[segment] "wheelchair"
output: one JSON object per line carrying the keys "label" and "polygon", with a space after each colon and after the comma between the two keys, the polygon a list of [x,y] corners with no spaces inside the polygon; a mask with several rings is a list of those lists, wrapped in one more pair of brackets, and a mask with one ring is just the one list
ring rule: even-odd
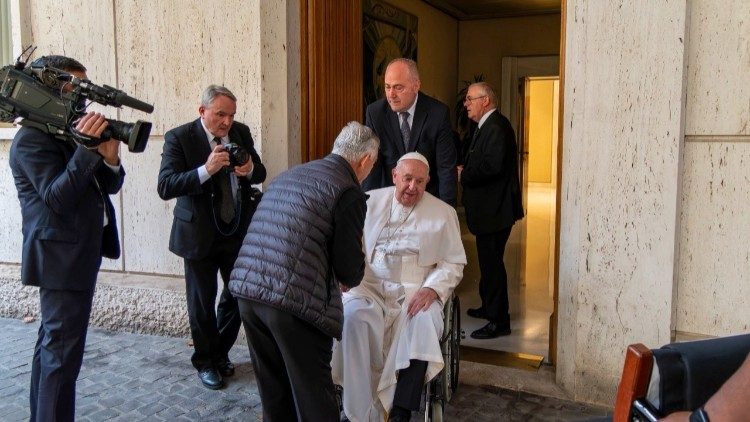
{"label": "wheelchair", "polygon": [[[444,306],[443,310],[444,318],[444,327],[443,334],[440,340],[440,345],[444,361],[444,368],[435,378],[425,385],[423,396],[425,421],[442,422],[445,405],[450,401],[458,385],[459,367],[460,358],[459,354],[460,342],[464,336],[460,322],[460,300],[454,293]],[[344,390],[336,384],[336,397],[339,409],[343,410],[342,396]]]}
{"label": "wheelchair", "polygon": [[425,422],[443,422],[444,407],[451,399],[458,385],[460,354],[460,342],[465,335],[461,329],[460,316],[460,298],[454,294],[444,307],[444,330],[440,344],[445,365],[442,371],[425,386]]}

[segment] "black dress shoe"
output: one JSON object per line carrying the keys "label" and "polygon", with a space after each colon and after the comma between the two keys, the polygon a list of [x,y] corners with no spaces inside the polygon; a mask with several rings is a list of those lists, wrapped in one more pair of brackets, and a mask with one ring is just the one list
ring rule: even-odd
{"label": "black dress shoe", "polygon": [[217,364],[217,368],[219,373],[222,377],[230,377],[234,375],[235,371],[235,367],[231,361],[227,360]]}
{"label": "black dress shoe", "polygon": [[224,385],[222,377],[216,369],[212,368],[207,368],[199,371],[198,375],[201,381],[204,386],[210,389],[217,390],[223,387]]}
{"label": "black dress shoe", "polygon": [[472,332],[470,336],[475,339],[487,339],[496,338],[502,336],[506,336],[511,334],[511,330],[510,326],[501,326],[493,322],[490,322],[481,328]]}
{"label": "black dress shoe", "polygon": [[480,307],[478,308],[469,308],[467,311],[467,315],[474,318],[483,319],[487,319],[487,316],[485,311],[484,308]]}

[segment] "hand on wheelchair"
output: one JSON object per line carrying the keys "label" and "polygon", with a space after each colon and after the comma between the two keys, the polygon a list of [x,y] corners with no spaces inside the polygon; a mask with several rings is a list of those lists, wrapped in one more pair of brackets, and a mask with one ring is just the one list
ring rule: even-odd
{"label": "hand on wheelchair", "polygon": [[438,295],[433,289],[426,287],[422,287],[416,292],[410,301],[408,307],[408,314],[411,318],[419,312],[427,310],[431,305],[434,301],[438,299]]}

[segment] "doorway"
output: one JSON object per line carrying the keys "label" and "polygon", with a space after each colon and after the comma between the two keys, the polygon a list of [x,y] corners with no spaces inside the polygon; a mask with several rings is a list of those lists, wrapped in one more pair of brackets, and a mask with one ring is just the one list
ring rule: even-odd
{"label": "doorway", "polygon": [[[559,56],[513,57],[503,61],[503,84],[500,112],[509,118],[514,127],[519,148],[519,168],[525,217],[515,224],[508,243],[504,259],[507,268],[512,335],[489,340],[474,340],[467,335],[462,344],[470,354],[477,350],[500,352],[525,361],[524,366],[532,366],[531,362],[550,362],[550,319],[554,309],[554,284],[557,170],[559,102]],[[458,290],[463,309],[479,306],[478,289],[479,272],[477,267],[472,235],[464,231],[464,240],[470,264],[465,269],[464,280]],[[465,316],[461,326],[467,334],[483,325],[486,321]],[[505,365],[514,359],[507,356],[498,360]]]}

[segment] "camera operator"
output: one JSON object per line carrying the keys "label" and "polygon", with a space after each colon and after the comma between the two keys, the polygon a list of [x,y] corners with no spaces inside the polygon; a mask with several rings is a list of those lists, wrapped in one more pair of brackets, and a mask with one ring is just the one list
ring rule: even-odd
{"label": "camera operator", "polygon": [[[203,92],[198,110],[201,118],[166,132],[158,183],[158,193],[163,200],[177,198],[174,210],[174,219],[168,249],[184,259],[188,313],[194,350],[191,360],[203,385],[211,389],[219,389],[224,385],[223,377],[233,376],[234,368],[227,355],[237,337],[241,323],[237,301],[227,289],[227,283],[255,207],[255,199],[251,185],[263,182],[266,177],[266,170],[254,148],[251,133],[247,126],[234,120],[236,109],[236,98],[226,87],[211,85]],[[217,311],[215,307],[217,290],[217,270],[224,284]],[[244,163],[237,150],[237,146],[244,150]]]}
{"label": "camera operator", "polygon": [[[21,275],[23,284],[39,287],[41,322],[32,362],[30,396],[30,421],[73,421],[75,411],[75,385],[80,370],[97,275],[103,256],[115,259],[121,255],[114,209],[108,195],[118,193],[123,183],[125,173],[119,160],[119,140],[109,140],[89,149],[72,141],[62,141],[35,128],[22,127],[13,140],[9,160],[21,207],[23,240]],[[80,134],[97,139],[109,124],[101,114],[90,112],[78,119],[75,128]],[[47,56],[36,60],[34,65],[49,66],[67,71],[80,78],[86,78],[86,68],[76,60],[61,56]],[[62,90],[68,92],[73,88],[67,84]]]}

